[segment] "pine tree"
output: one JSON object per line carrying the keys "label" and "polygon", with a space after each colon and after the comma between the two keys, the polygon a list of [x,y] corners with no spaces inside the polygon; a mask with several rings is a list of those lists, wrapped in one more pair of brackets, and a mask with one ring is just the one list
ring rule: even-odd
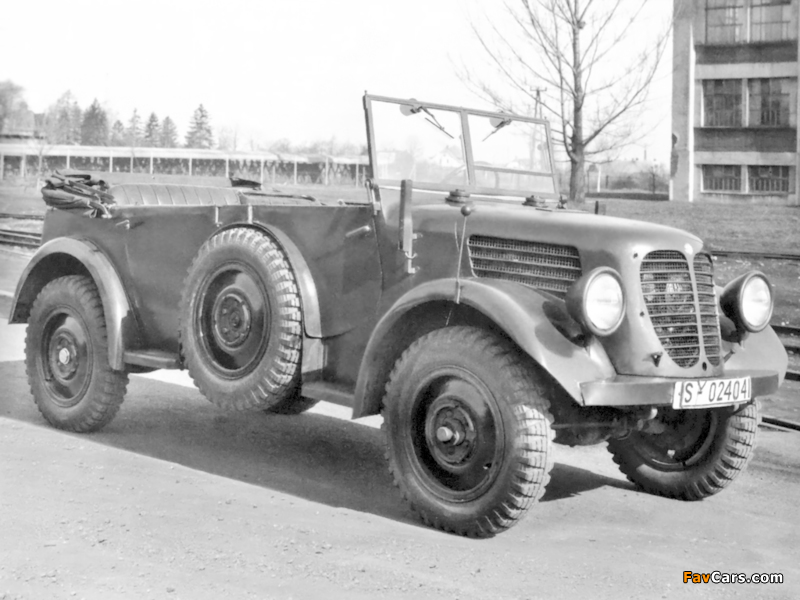
{"label": "pine tree", "polygon": [[136,109],[135,108],[129,122],[126,132],[126,141],[128,146],[138,146],[142,138],[142,134],[141,119]]}
{"label": "pine tree", "polygon": [[106,114],[96,98],[84,114],[81,126],[81,144],[86,145],[107,145],[109,136],[108,119]]}
{"label": "pine tree", "polygon": [[153,111],[149,117],[145,127],[144,136],[144,145],[150,147],[159,147],[161,140],[161,135],[159,119]]}
{"label": "pine tree", "polygon": [[208,113],[201,103],[194,112],[186,138],[186,147],[191,148],[202,148],[209,149],[213,147],[213,134],[210,126]]}
{"label": "pine tree", "polygon": [[160,147],[167,148],[173,148],[178,147],[178,137],[176,125],[168,115],[164,119],[161,125],[160,138]]}
{"label": "pine tree", "polygon": [[120,120],[116,120],[112,127],[111,132],[110,141],[110,145],[115,146],[122,146],[126,145],[126,132],[124,126]]}

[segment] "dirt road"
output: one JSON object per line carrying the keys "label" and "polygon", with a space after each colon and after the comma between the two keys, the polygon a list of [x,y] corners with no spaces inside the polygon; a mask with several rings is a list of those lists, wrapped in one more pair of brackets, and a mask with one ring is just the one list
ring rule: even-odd
{"label": "dirt road", "polygon": [[[162,380],[133,375],[121,414],[100,434],[80,436],[46,428],[29,398],[21,352],[21,328],[0,323],[0,383],[0,600],[185,598],[190,600],[256,598],[460,598],[464,599],[555,598],[797,598],[800,594],[800,510],[800,434],[761,429],[759,449],[748,471],[729,489],[705,502],[681,503],[639,493],[620,475],[603,447],[569,449],[557,445],[556,465],[547,495],[520,525],[491,540],[473,541],[419,527],[400,501],[385,468],[377,421],[350,422],[344,409],[327,405],[301,417],[224,414],[209,404],[178,375]],[[783,585],[683,584],[683,571],[784,574]]]}

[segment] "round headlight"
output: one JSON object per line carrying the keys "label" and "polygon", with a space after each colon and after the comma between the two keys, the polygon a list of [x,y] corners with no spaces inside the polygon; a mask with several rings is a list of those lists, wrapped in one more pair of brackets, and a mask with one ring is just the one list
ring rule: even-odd
{"label": "round headlight", "polygon": [[761,331],[768,325],[772,315],[773,307],[772,289],[764,275],[757,271],[753,271],[737,278],[726,286],[720,297],[720,305],[726,315],[736,323],[737,329],[755,333]]}
{"label": "round headlight", "polygon": [[609,268],[602,268],[594,270],[577,281],[567,294],[567,304],[570,315],[595,335],[604,336],[609,335],[615,331],[621,324],[625,308],[625,300],[619,276],[615,271]]}
{"label": "round headlight", "polygon": [[762,330],[769,322],[773,308],[772,296],[770,287],[767,281],[760,276],[754,276],[747,281],[742,288],[741,295],[741,314],[748,330],[758,331]]}

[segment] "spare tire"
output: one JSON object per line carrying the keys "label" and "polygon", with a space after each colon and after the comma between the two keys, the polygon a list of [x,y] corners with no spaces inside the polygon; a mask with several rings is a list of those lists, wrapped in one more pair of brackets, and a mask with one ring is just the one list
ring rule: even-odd
{"label": "spare tire", "polygon": [[180,332],[183,356],[190,375],[201,392],[208,400],[225,409],[242,410],[261,410],[285,406],[296,396],[299,389],[302,336],[302,315],[297,283],[287,258],[282,250],[269,236],[257,230],[241,227],[223,231],[210,238],[200,249],[191,266],[183,288],[180,309]]}

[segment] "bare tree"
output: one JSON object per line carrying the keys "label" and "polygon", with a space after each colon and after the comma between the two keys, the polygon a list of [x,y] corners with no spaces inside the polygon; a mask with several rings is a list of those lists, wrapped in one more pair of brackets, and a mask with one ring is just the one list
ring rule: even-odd
{"label": "bare tree", "polygon": [[23,95],[23,88],[9,80],[0,81],[0,133],[4,132],[7,120],[11,118],[15,111],[17,111],[24,102]]}
{"label": "bare tree", "polygon": [[[636,125],[667,44],[669,26],[653,32],[653,24],[646,19],[646,9],[655,6],[655,0],[512,0],[506,0],[501,12],[472,19],[472,29],[493,70],[492,78],[476,75],[474,69],[461,69],[459,77],[481,96],[503,110],[519,110],[521,106],[535,106],[554,122],[553,131],[556,142],[563,146],[570,163],[570,200],[583,202],[586,191],[585,165],[588,158],[614,151],[640,138],[642,130]],[[642,35],[642,27],[649,27],[652,32]],[[637,43],[636,37],[645,39],[645,43]]]}

